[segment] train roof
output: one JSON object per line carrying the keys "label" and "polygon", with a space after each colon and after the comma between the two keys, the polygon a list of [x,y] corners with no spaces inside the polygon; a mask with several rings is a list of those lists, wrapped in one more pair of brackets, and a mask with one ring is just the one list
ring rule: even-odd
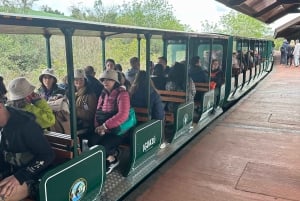
{"label": "train roof", "polygon": [[74,29],[73,36],[98,37],[104,36],[107,37],[125,38],[136,37],[139,35],[139,37],[144,38],[146,34],[151,34],[152,38],[173,37],[196,37],[223,38],[227,38],[230,36],[222,34],[204,33],[188,32],[169,30],[142,27],[123,25],[112,24],[79,20],[72,19],[68,18],[61,18],[49,17],[4,13],[0,13],[0,33],[5,34],[37,34],[41,35],[45,34],[54,35],[63,35],[62,29],[70,28]]}
{"label": "train roof", "polygon": [[298,0],[215,0],[233,9],[255,18],[261,21],[269,24],[286,15],[290,13],[300,13],[299,6],[300,8],[300,1]]}
{"label": "train roof", "polygon": [[274,35],[274,39],[275,38],[283,37],[289,40],[292,39],[298,39],[300,34],[300,17],[297,17],[287,23],[275,29]]}

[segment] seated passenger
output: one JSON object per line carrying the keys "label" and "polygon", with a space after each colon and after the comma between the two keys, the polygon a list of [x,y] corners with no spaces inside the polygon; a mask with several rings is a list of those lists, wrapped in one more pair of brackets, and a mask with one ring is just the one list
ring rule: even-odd
{"label": "seated passenger", "polygon": [[39,125],[35,121],[34,115],[27,112],[4,106],[4,103],[0,103],[0,134],[1,138],[0,149],[0,196],[1,200],[18,201],[30,196],[30,198],[36,200],[35,195],[38,195],[37,188],[39,183],[38,180],[41,172],[46,169],[54,159],[55,156],[48,142],[43,135],[43,131]]}
{"label": "seated passenger", "polygon": [[48,128],[55,124],[55,117],[52,110],[46,101],[46,100],[41,98],[40,95],[34,92],[35,86],[34,86],[24,77],[20,77],[11,81],[8,86],[8,90],[10,95],[9,101],[6,103],[10,106],[11,106],[22,109],[22,110],[33,113],[35,115],[37,123],[43,128]]}
{"label": "seated passenger", "polygon": [[125,74],[126,79],[131,83],[132,83],[135,78],[136,74],[139,72],[140,68],[140,62],[138,58],[137,57],[133,57],[130,59],[130,63],[131,67],[130,68]]}
{"label": "seated passenger", "polygon": [[[172,69],[169,74],[168,80],[166,84],[166,90],[171,91],[186,91],[187,88],[188,93],[188,97],[187,101],[190,101],[194,100],[194,95],[195,97],[196,91],[195,86],[193,81],[189,76],[186,83],[184,76],[182,76],[186,74],[185,69],[186,71],[186,69],[185,65],[181,63],[175,62],[174,67],[173,65]],[[167,110],[170,111],[174,111],[174,104],[167,104]]]}
{"label": "seated passenger", "polygon": [[86,66],[84,69],[85,73],[85,76],[87,80],[87,84],[88,84],[90,89],[95,93],[97,99],[97,101],[103,89],[103,85],[100,82],[100,81],[95,78],[96,71],[95,73],[94,67],[90,66]]}
{"label": "seated passenger", "polygon": [[98,99],[97,99],[95,94],[92,90],[87,84],[87,80],[85,76],[85,71],[82,69],[76,69],[74,72],[74,83],[76,92],[75,93],[75,101],[77,120],[77,130],[88,129],[89,133],[93,131],[94,129],[94,120],[97,103]]}
{"label": "seated passenger", "polygon": [[118,71],[122,72],[123,68],[122,70],[122,65],[120,64],[116,64],[115,66],[115,70]]}
{"label": "seated passenger", "polygon": [[209,82],[209,78],[208,73],[201,65],[201,61],[199,56],[193,56],[190,62],[191,67],[189,71],[189,74],[192,79],[194,82],[207,83]]}
{"label": "seated passenger", "polygon": [[123,87],[124,87],[124,89],[128,91],[130,89],[131,85],[131,84],[126,78],[124,73],[119,71],[117,71],[118,75],[118,79],[120,83],[120,86]]}
{"label": "seated passenger", "polygon": [[115,61],[112,59],[107,59],[105,62],[105,69],[108,70],[110,69],[115,70]]}
{"label": "seated passenger", "polygon": [[214,83],[214,88],[220,88],[221,86],[224,82],[224,75],[219,64],[219,61],[217,59],[213,59],[212,61],[211,68],[211,83]]}
{"label": "seated passenger", "polygon": [[60,96],[65,95],[65,90],[57,85],[57,78],[54,73],[54,70],[52,69],[46,68],[48,69],[43,70],[40,76],[39,75],[39,80],[41,84],[40,88],[38,89],[38,93],[40,96],[48,101],[51,96],[51,100],[52,99],[57,96]]}
{"label": "seated passenger", "polygon": [[[147,106],[147,100],[148,96],[146,93],[146,88],[147,76],[146,71],[139,71],[130,89],[131,102],[131,106],[134,107],[142,107],[146,108]],[[164,113],[163,104],[161,100],[160,96],[156,91],[155,87],[154,87],[152,82],[150,79],[150,99],[151,119],[156,119],[163,120],[164,118]]]}
{"label": "seated passenger", "polygon": [[6,85],[5,87],[4,81],[2,76],[0,76],[0,98],[1,102],[6,103],[7,99],[7,95],[6,97],[7,92]]}
{"label": "seated passenger", "polygon": [[89,147],[95,145],[103,145],[106,151],[107,167],[107,175],[119,164],[118,157],[117,159],[118,153],[117,148],[122,143],[123,137],[116,134],[120,131],[120,125],[127,120],[129,115],[130,105],[130,101],[128,92],[122,87],[120,85],[118,78],[118,73],[114,70],[106,70],[101,74],[100,79],[105,88],[99,98],[95,118],[95,133],[89,138],[88,143]]}
{"label": "seated passenger", "polygon": [[158,61],[157,63],[162,65],[163,67],[163,73],[165,77],[168,77],[169,73],[171,69],[168,65],[167,67],[167,58],[163,56],[159,57],[158,56]]}
{"label": "seated passenger", "polygon": [[154,67],[153,76],[151,76],[151,78],[156,89],[161,90],[165,90],[165,87],[167,79],[164,73],[164,68],[162,64],[156,64]]}

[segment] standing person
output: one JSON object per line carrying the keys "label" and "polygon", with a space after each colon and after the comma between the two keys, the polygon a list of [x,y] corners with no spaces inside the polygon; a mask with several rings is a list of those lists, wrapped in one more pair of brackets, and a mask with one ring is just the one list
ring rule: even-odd
{"label": "standing person", "polygon": [[36,118],[36,122],[43,128],[48,128],[54,125],[55,123],[55,117],[52,110],[48,104],[45,99],[41,98],[40,95],[34,92],[35,86],[34,86],[24,77],[20,77],[11,81],[8,86],[8,90],[10,95],[9,100],[7,103],[10,106],[12,106],[23,110],[34,114]]}
{"label": "standing person", "polygon": [[0,75],[0,101],[6,103],[7,99],[6,94],[7,94],[7,90],[5,85],[4,82],[2,75],[1,77]]}
{"label": "standing person", "polygon": [[130,59],[130,63],[131,67],[125,74],[126,79],[132,84],[133,80],[134,80],[137,73],[139,72],[140,68],[140,62],[138,58],[137,57],[133,57]]}
{"label": "standing person", "polygon": [[211,65],[211,81],[210,85],[214,85],[212,87],[212,89],[215,89],[214,94],[214,107],[217,107],[219,103],[220,97],[220,93],[221,87],[225,80],[225,79],[222,69],[221,71],[222,67],[220,65],[218,60],[217,59],[213,59]]}
{"label": "standing person", "polygon": [[101,145],[105,147],[106,153],[106,173],[109,174],[114,168],[118,166],[119,162],[118,157],[118,147],[121,143],[123,139],[122,135],[117,135],[120,130],[120,125],[127,120],[129,115],[130,105],[130,101],[128,92],[124,88],[120,86],[120,83],[118,79],[118,73],[114,70],[106,70],[101,74],[100,79],[104,86],[104,90],[103,91],[99,98],[95,118],[95,133],[89,138],[88,143],[89,146],[97,145]]}
{"label": "standing person", "polygon": [[84,69],[85,73],[85,76],[87,80],[87,84],[88,84],[90,89],[95,93],[97,99],[97,101],[103,89],[103,86],[100,82],[100,81],[95,78],[95,75],[96,73],[93,66],[86,66]]}
{"label": "standing person", "polygon": [[298,67],[299,66],[300,52],[300,44],[298,39],[297,38],[296,43],[293,53],[294,57],[294,61],[295,67]]}
{"label": "standing person", "polygon": [[35,118],[32,114],[6,106],[0,102],[0,197],[2,200],[17,201],[22,200],[29,196],[34,199],[37,194],[36,190],[38,185],[39,174],[53,161],[55,156],[48,142],[44,136],[41,127],[35,122]]}
{"label": "standing person", "polygon": [[295,46],[295,41],[293,40],[291,40],[289,45],[288,48],[287,63],[287,65],[292,66],[294,65],[293,58],[294,58],[293,54]]}
{"label": "standing person", "polygon": [[287,40],[285,39],[283,42],[282,46],[280,48],[281,56],[280,63],[281,65],[285,65],[286,67],[287,63],[287,59],[288,49],[289,44]]}
{"label": "standing person", "polygon": [[57,96],[61,96],[65,95],[65,90],[57,85],[57,78],[55,74],[53,69],[48,68],[43,70],[39,77],[39,80],[41,84],[40,88],[38,90],[38,94],[43,98],[48,101],[51,97],[51,99],[56,99]]}

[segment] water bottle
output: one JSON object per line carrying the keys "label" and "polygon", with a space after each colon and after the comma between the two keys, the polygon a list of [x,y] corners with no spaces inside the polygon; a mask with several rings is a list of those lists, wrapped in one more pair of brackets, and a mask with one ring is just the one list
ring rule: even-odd
{"label": "water bottle", "polygon": [[87,139],[83,139],[82,142],[82,152],[88,151],[89,149],[88,144],[88,140]]}

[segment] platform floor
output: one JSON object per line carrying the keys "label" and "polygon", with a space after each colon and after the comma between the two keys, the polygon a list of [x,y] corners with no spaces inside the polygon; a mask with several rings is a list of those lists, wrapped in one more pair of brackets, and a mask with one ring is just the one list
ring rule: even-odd
{"label": "platform floor", "polygon": [[123,200],[129,201],[133,200],[142,201],[272,201],[293,201],[300,200],[300,67],[285,68],[277,65],[271,73],[253,90],[233,107],[208,127],[188,145],[160,168]]}

